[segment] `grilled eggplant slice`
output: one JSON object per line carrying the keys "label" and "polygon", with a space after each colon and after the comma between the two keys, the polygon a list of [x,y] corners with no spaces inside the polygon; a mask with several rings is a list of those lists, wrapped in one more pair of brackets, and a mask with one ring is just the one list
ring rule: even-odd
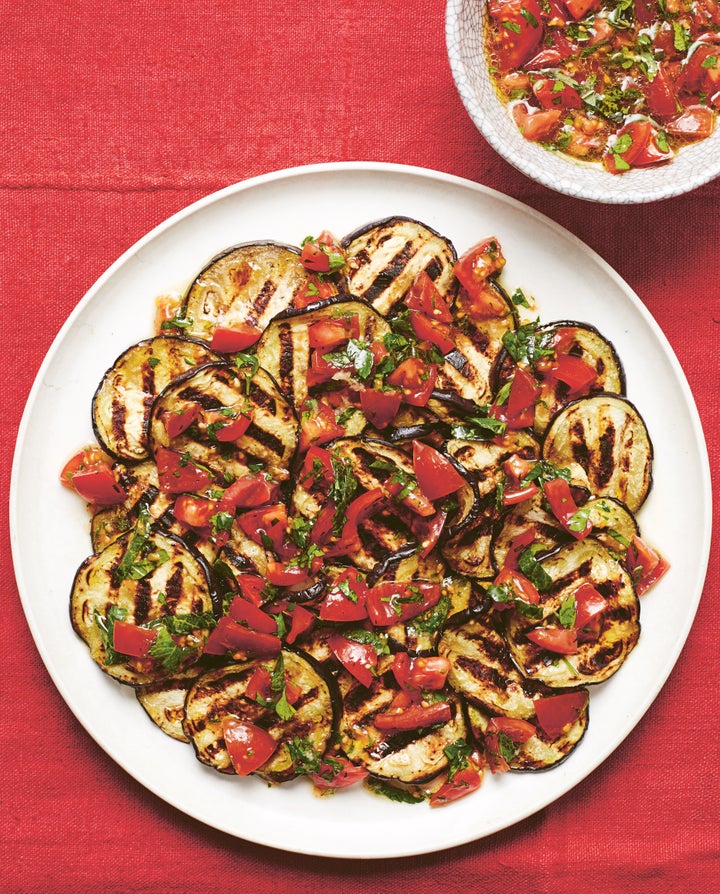
{"label": "grilled eggplant slice", "polygon": [[441,697],[451,705],[451,720],[441,725],[400,732],[385,731],[378,729],[374,722],[375,716],[388,710],[399,690],[390,671],[378,677],[369,689],[355,682],[344,695],[344,710],[340,725],[340,743],[347,756],[355,763],[363,764],[374,777],[406,784],[419,784],[429,781],[448,768],[448,759],[445,748],[466,737],[466,725],[460,703],[456,695],[444,691]]}
{"label": "grilled eggplant slice", "polygon": [[[640,606],[631,577],[618,560],[596,540],[589,537],[560,549],[540,563],[553,582],[542,596],[543,621],[532,621],[515,611],[509,612],[505,632],[511,656],[524,675],[553,687],[574,687],[602,682],[617,672],[637,643],[640,632]],[[525,634],[538,627],[559,626],[558,615],[565,601],[572,598],[576,590],[585,582],[592,585],[608,603],[599,618],[599,629],[595,638],[578,644],[577,653],[560,656],[532,643]]]}
{"label": "grilled eggplant slice", "polygon": [[256,346],[255,353],[261,366],[275,378],[284,394],[291,400],[297,411],[302,407],[308,395],[308,372],[312,350],[310,343],[309,328],[316,324],[332,321],[346,321],[354,339],[369,344],[390,332],[390,327],[383,317],[364,302],[332,299],[315,305],[308,311],[288,311],[277,316],[266,329]]}
{"label": "grilled eggplant slice", "polygon": [[461,625],[449,625],[440,638],[438,645],[438,654],[447,658],[451,662],[447,683],[469,702],[492,714],[498,714],[527,720],[533,717],[535,712],[533,699],[544,688],[535,681],[526,678],[517,668],[512,660],[503,636],[488,617],[476,617]]}
{"label": "grilled eggplant slice", "polygon": [[160,335],[141,342],[124,351],[103,377],[95,393],[92,404],[92,418],[95,435],[105,451],[115,457],[136,461],[148,457],[147,424],[154,398],[179,375],[194,367],[222,359],[204,343],[197,340]]}
{"label": "grilled eggplant slice", "polygon": [[[529,324],[522,328],[535,343],[549,349],[559,340],[564,344],[563,352],[583,360],[596,374],[596,379],[588,388],[588,393],[606,392],[625,395],[625,374],[613,345],[594,327],[586,323],[571,321],[559,321],[535,327]],[[541,393],[535,409],[534,431],[540,436],[546,429],[550,419],[564,406],[578,395],[571,395],[568,384],[540,375]],[[491,379],[493,391],[497,392],[513,375],[517,364],[505,347],[497,358]]]}
{"label": "grilled eggplant slice", "polygon": [[[209,471],[217,483],[223,486],[248,472],[249,463],[260,463],[268,474],[280,481],[288,477],[288,467],[297,445],[297,420],[292,407],[282,394],[273,378],[262,368],[245,367],[241,369],[225,363],[205,365],[178,378],[158,396],[151,412],[149,441],[154,456],[160,448],[168,448],[190,458],[194,464]],[[212,434],[212,425],[201,427],[195,423],[172,438],[168,433],[165,420],[174,414],[182,412],[191,406],[199,406],[201,410],[249,416],[251,421],[246,431],[235,441],[220,444]]]}
{"label": "grilled eggplant slice", "polygon": [[571,402],[553,418],[545,434],[542,452],[543,458],[560,467],[578,464],[586,474],[591,492],[597,496],[613,497],[624,503],[631,512],[636,512],[644,502],[651,486],[653,449],[645,423],[638,411],[628,400],[617,395],[603,393]]}
{"label": "grilled eggplant slice", "polygon": [[[139,527],[109,545],[100,553],[85,560],[76,573],[71,592],[70,611],[73,628],[89,647],[92,659],[108,674],[123,683],[139,684],[167,678],[198,661],[212,624],[213,602],[209,571],[203,559],[179,539],[155,529]],[[135,659],[117,653],[113,647],[113,625],[117,621],[159,628],[157,646],[168,645],[167,656],[159,650],[150,659]],[[177,634],[178,625],[188,629],[187,633]]]}
{"label": "grilled eggplant slice", "polygon": [[350,294],[369,303],[380,313],[388,317],[396,308],[419,273],[426,271],[447,303],[452,303],[456,286],[453,271],[457,255],[451,242],[424,224],[406,217],[392,217],[352,232],[341,241],[346,255],[347,287]]}
{"label": "grilled eggplant slice", "polygon": [[330,743],[336,728],[340,699],[336,684],[309,655],[284,649],[281,656],[285,681],[297,687],[300,694],[294,705],[294,713],[286,720],[281,719],[274,707],[260,704],[246,695],[249,683],[258,667],[263,667],[272,673],[278,668],[276,661],[256,661],[234,664],[210,671],[199,678],[188,692],[183,729],[193,746],[198,759],[222,773],[231,774],[235,772],[222,735],[222,721],[224,717],[231,717],[254,724],[266,730],[277,741],[277,749],[271,757],[255,774],[271,783],[287,782],[300,774],[303,769],[297,762],[299,752],[311,752],[318,758],[323,756]]}
{"label": "grilled eggplant slice", "polygon": [[230,327],[239,324],[248,324],[263,331],[275,316],[295,304],[297,298],[306,292],[310,277],[300,260],[299,249],[292,246],[269,242],[256,242],[238,245],[227,249],[212,259],[199,273],[187,291],[181,311],[186,335],[210,341],[217,326]]}
{"label": "grilled eggplant slice", "polygon": [[[535,717],[529,719],[536,726],[536,732],[525,742],[514,746],[512,756],[508,756],[507,760],[510,770],[522,771],[550,769],[563,761],[572,753],[584,736],[588,723],[588,703],[574,722],[567,727],[556,737],[549,737],[538,724]],[[468,723],[474,738],[479,744],[483,743],[490,715],[473,704],[467,705]]]}
{"label": "grilled eggplant slice", "polygon": [[185,715],[185,703],[187,694],[194,683],[202,673],[207,672],[200,662],[191,668],[170,678],[137,685],[135,689],[136,698],[153,722],[167,735],[176,740],[188,743],[190,742],[183,729],[183,722]]}

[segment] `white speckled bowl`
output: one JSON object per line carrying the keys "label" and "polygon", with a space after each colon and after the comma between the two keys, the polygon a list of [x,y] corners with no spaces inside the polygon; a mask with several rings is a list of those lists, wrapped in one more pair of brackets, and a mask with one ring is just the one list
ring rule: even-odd
{"label": "white speckled bowl", "polygon": [[614,203],[641,203],[677,196],[705,184],[720,174],[720,126],[709,139],[684,147],[670,164],[656,168],[634,170],[621,175],[612,175],[597,164],[577,162],[524,139],[494,90],[485,60],[483,34],[486,0],[448,0],[446,11],[446,36],[449,61],[460,96],[472,120],[493,148],[520,171],[542,184],[564,194],[597,202]]}

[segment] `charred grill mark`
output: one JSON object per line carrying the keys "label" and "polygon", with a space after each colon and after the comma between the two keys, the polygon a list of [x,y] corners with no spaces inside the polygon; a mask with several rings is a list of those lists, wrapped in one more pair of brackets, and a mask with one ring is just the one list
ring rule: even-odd
{"label": "charred grill mark", "polygon": [[586,442],[586,434],[585,429],[581,421],[574,421],[571,426],[569,434],[570,438],[571,453],[573,458],[581,467],[587,471],[590,463],[590,454],[588,446]]}
{"label": "charred grill mark", "polygon": [[272,433],[263,428],[253,421],[249,426],[245,433],[245,437],[255,441],[264,448],[268,452],[278,459],[282,459],[285,452],[285,447],[282,441]]}
{"label": "charred grill mark", "polygon": [[141,389],[148,395],[153,395],[157,393],[157,383],[154,369],[148,361],[142,364],[141,375]]}
{"label": "charred grill mark", "polygon": [[607,426],[600,436],[598,448],[597,461],[594,468],[594,478],[600,488],[605,488],[612,479],[615,469],[615,447],[617,435],[613,422],[609,421]]}
{"label": "charred grill mark", "polygon": [[383,760],[392,755],[402,751],[414,742],[427,736],[427,728],[424,730],[418,730],[400,733],[394,736],[390,736],[386,739],[377,740],[367,753],[370,758],[377,761]]}
{"label": "charred grill mark", "polygon": [[436,256],[434,256],[425,267],[425,271],[434,283],[442,275],[444,267],[443,259]]}
{"label": "charred grill mark", "polygon": [[114,396],[112,401],[111,410],[111,431],[114,438],[119,442],[125,442],[125,428],[127,417],[127,409],[125,403],[116,396]]}
{"label": "charred grill mark", "polygon": [[169,576],[166,582],[164,591],[166,603],[170,610],[170,613],[174,613],[174,609],[179,602],[183,594],[184,576],[185,578],[183,564],[178,562]]}
{"label": "charred grill mark", "polygon": [[245,315],[246,321],[255,326],[275,294],[277,290],[277,286],[275,282],[271,280],[266,280],[250,306],[248,307]]}
{"label": "charred grill mark", "polygon": [[267,391],[256,382],[253,382],[250,395],[251,402],[257,407],[265,410],[272,415],[277,415],[277,397],[272,393]]}
{"label": "charred grill mark", "polygon": [[151,589],[151,584],[149,578],[144,578],[135,582],[134,616],[134,620],[137,625],[141,625],[147,621],[149,617],[150,610],[152,606]]}
{"label": "charred grill mark", "polygon": [[225,405],[214,395],[193,385],[181,389],[176,395],[176,399],[182,401],[186,401],[199,404],[203,409],[210,410],[221,409]]}
{"label": "charred grill mark", "polygon": [[279,384],[284,393],[291,396],[294,395],[294,370],[295,350],[293,334],[291,327],[286,324],[278,326],[279,352]]}

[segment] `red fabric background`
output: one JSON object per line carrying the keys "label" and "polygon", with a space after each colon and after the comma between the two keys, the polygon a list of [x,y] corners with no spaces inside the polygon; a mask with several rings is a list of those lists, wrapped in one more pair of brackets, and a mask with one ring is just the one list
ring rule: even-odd
{"label": "red fabric background", "polygon": [[[443,0],[338,0],[333,4],[273,0],[154,2],[0,0],[4,39],[0,63],[3,109],[0,143],[0,217],[5,244],[0,255],[4,338],[0,425],[2,492],[8,494],[12,451],[23,406],[40,362],[66,316],[105,268],[145,232],[185,205],[230,183],[276,169],[322,161],[367,160],[413,164],[471,178],[526,202],[570,229],[606,259],[636,290],[666,333],[689,379],[706,432],[714,478],[719,468],[720,267],[718,253],[720,180],[679,199],[628,208],[586,204],[539,187],[501,160],[476,132],[456,93],[445,54]],[[0,642],[0,749],[0,852],[4,860],[0,890],[9,892],[120,891],[378,891],[444,890],[502,892],[712,892],[720,890],[717,764],[717,666],[718,558],[714,554],[696,622],[669,682],[634,732],[592,776],[547,810],[489,839],[435,855],[382,862],[342,862],[282,854],[217,833],[173,810],[133,781],[100,750],[74,719],[44,669],[26,625],[13,577],[6,523],[1,524],[0,570],[5,584]]]}

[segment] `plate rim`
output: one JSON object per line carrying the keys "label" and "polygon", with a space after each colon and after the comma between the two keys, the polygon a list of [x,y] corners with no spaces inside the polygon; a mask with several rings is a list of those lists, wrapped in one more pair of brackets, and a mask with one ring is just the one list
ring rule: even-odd
{"label": "plate rim", "polygon": [[[54,338],[39,367],[27,398],[18,429],[12,463],[9,496],[10,541],[14,572],[25,618],[45,667],[64,701],[86,732],[124,771],[163,801],[211,828],[215,828],[239,839],[293,853],[345,859],[386,859],[431,853],[482,839],[503,829],[510,828],[562,797],[600,766],[638,724],[667,681],[685,644],[694,620],[705,583],[710,554],[712,531],[712,500],[709,458],[701,420],[693,396],[681,365],[663,332],[639,297],[615,270],[593,249],[564,227],[524,203],[493,188],[459,176],[412,165],[360,161],[322,163],[289,167],[242,180],[210,193],[191,203],[155,226],[126,250],[100,275],[70,312]],[[472,833],[449,842],[425,843],[417,848],[408,848],[376,854],[349,849],[344,853],[289,846],[235,831],[196,815],[158,791],[152,781],[128,768],[115,748],[107,746],[79,715],[74,699],[53,664],[36,623],[21,571],[18,526],[19,469],[23,444],[44,375],[52,363],[74,321],[114,274],[146,245],[180,221],[228,197],[275,181],[337,172],[394,174],[440,182],[488,196],[532,217],[542,225],[570,240],[607,274],[633,300],[645,323],[663,347],[682,392],[693,426],[693,434],[701,462],[699,472],[708,493],[702,527],[704,535],[700,551],[702,569],[699,592],[673,649],[666,655],[659,677],[661,682],[648,693],[632,722],[610,746],[603,749],[599,759],[550,802],[532,807],[512,821],[478,834]]]}

